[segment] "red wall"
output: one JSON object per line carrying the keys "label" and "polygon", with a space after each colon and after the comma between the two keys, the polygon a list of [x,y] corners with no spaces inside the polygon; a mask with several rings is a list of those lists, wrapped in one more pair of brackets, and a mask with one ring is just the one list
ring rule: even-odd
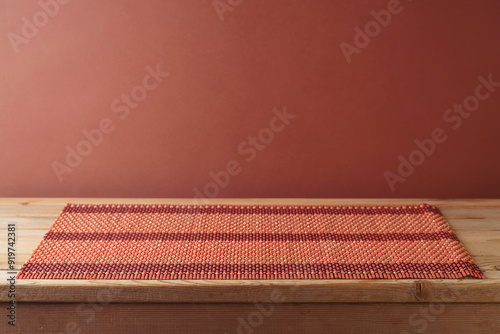
{"label": "red wall", "polygon": [[[1,61],[0,104],[0,196],[193,197],[195,188],[213,197],[500,197],[499,155],[500,87],[500,1],[392,1],[272,0],[230,0],[212,1],[161,0],[141,1],[72,1],[56,6],[54,0],[28,1],[0,0],[0,57]],[[464,102],[472,112],[447,109]],[[218,175],[220,185],[211,184],[210,171]],[[291,116],[283,121],[276,116],[284,110]],[[94,144],[85,137],[84,129],[90,132]],[[498,85],[481,83],[489,78]],[[147,73],[158,70],[156,79]],[[132,92],[135,100],[125,101]],[[423,150],[414,141],[423,141]],[[370,36],[363,36],[366,27]]]}

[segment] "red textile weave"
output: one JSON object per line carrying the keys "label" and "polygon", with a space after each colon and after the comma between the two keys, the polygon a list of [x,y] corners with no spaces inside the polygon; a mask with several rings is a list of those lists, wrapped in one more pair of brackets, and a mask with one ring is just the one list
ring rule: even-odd
{"label": "red textile weave", "polygon": [[16,278],[33,279],[306,279],[359,278],[439,278],[484,277],[436,207],[425,204],[413,206],[313,206],[219,205],[106,205],[68,204],[18,274]]}

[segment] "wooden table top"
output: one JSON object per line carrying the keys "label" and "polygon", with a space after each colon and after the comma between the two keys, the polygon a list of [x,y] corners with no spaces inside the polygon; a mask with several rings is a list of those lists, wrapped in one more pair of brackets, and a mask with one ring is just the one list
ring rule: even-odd
{"label": "wooden table top", "polygon": [[[500,199],[451,200],[429,199],[205,199],[203,204],[262,204],[275,205],[284,204],[311,205],[394,205],[427,203],[437,206],[469,253],[485,275],[486,279],[411,279],[389,280],[383,279],[287,280],[16,280],[16,302],[96,302],[133,303],[236,303],[273,302],[277,295],[285,303],[386,303],[446,302],[451,303],[500,303]],[[0,252],[0,302],[10,302],[8,295],[7,226],[12,223],[16,223],[15,271],[19,270],[34,250],[66,204],[71,203],[174,204],[200,204],[194,199],[136,199],[114,198],[0,198],[0,238],[2,246]]]}

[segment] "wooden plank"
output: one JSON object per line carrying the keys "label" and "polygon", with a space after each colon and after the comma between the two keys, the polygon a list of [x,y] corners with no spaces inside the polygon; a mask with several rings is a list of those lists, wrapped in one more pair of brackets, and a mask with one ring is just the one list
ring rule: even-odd
{"label": "wooden plank", "polygon": [[493,279],[482,280],[481,282],[474,281],[469,279],[464,279],[460,280],[420,280],[418,283],[417,292],[415,296],[420,302],[439,302],[454,303],[481,302],[486,300],[497,303],[500,303],[500,281]]}
{"label": "wooden plank", "polygon": [[478,255],[473,256],[473,260],[483,272],[486,271],[500,271],[500,258],[497,253],[496,255],[490,255],[486,256]]}
{"label": "wooden plank", "polygon": [[[236,281],[143,281],[65,280],[18,280],[17,285],[20,300],[33,301],[75,302],[89,300],[98,301],[98,294],[103,291],[117,292],[115,302],[236,302],[269,301],[269,291],[277,287],[285,290],[292,302],[414,302],[437,301],[444,296],[446,301],[452,303],[476,302],[500,303],[499,293],[500,281],[500,200],[475,200],[469,201],[435,200],[457,235],[486,276],[486,280],[467,279],[459,280],[424,280],[423,285],[417,280],[356,280]],[[8,222],[17,222],[16,266],[17,270],[26,261],[62,209],[66,202],[86,203],[197,203],[192,199],[0,199],[0,229],[5,230]],[[320,204],[337,205],[412,204],[426,202],[434,204],[431,200],[335,199],[215,199],[211,203],[250,204]],[[0,249],[0,279],[5,283],[7,264],[5,249]],[[3,284],[0,288],[1,301],[7,301]],[[6,242],[6,233],[0,235],[0,243]]]}
{"label": "wooden plank", "polygon": [[[169,281],[138,280],[16,280],[16,300],[20,302],[26,301],[33,302],[66,302],[97,301],[101,293],[114,296],[112,302],[129,303],[137,302],[160,303],[198,302],[215,303],[229,302],[233,303],[252,302],[270,302],[273,293],[282,293],[291,302],[418,302],[415,297],[416,285],[415,281],[375,280],[369,282],[365,280],[234,280],[175,280]],[[6,282],[6,277],[0,277]]]}
{"label": "wooden plank", "polygon": [[[16,263],[15,268],[20,269],[22,265],[26,262],[34,250],[41,241],[47,230],[24,230],[16,227],[16,243],[14,248],[16,257]],[[0,250],[0,269],[7,270],[7,263],[8,259],[7,254],[7,248],[3,246]],[[7,245],[7,230],[5,226],[0,224],[4,232],[0,234],[0,245]]]}
{"label": "wooden plank", "polygon": [[454,231],[459,239],[461,241],[476,242],[480,242],[500,240],[500,231],[490,230],[455,230]]}
{"label": "wooden plank", "polygon": [[[63,208],[66,203],[59,205],[0,205],[0,217],[25,217],[56,218]],[[500,218],[500,207],[454,207],[438,206],[443,215],[447,219],[478,219],[491,218],[496,219]],[[217,199],[217,201],[213,200],[207,200],[206,203],[221,204],[250,204],[275,205],[284,204],[307,205],[348,205],[350,204],[342,204],[328,200],[321,200],[317,201],[311,200],[300,200],[296,199],[289,202],[283,199],[265,200],[228,199],[226,200]],[[161,203],[184,204],[203,204],[194,199],[184,200],[161,201],[160,200],[148,202],[150,204]],[[145,202],[142,200],[133,201],[131,200],[122,200],[117,203],[135,203],[140,204]],[[116,203],[116,200],[110,199],[106,201],[89,201],[89,203]],[[373,205],[367,202],[351,202],[350,205]],[[395,205],[395,202],[383,202],[377,204],[386,205]],[[418,204],[419,202],[410,202],[408,204]]]}
{"label": "wooden plank", "polygon": [[[328,205],[398,205],[427,203],[441,207],[484,207],[482,208],[493,207],[500,208],[500,199],[440,199],[418,198],[382,198],[378,199],[368,198],[340,198],[336,199],[314,198],[305,199],[303,198],[250,198],[246,199],[236,198],[214,198],[212,199],[203,199],[203,203],[219,203],[240,204],[245,203],[266,204],[270,204],[274,205],[279,204]],[[200,203],[201,200],[190,198],[0,198],[0,206],[7,205],[29,206],[33,205],[42,206],[64,206],[67,202],[78,203],[84,203],[107,204],[107,203],[142,204],[172,203],[177,204],[193,204]]]}
{"label": "wooden plank", "polygon": [[472,257],[479,256],[492,256],[499,253],[500,245],[500,241],[497,239],[489,240],[489,239],[481,241],[476,240],[460,239],[461,242]]}
{"label": "wooden plank", "polygon": [[442,207],[438,206],[442,214],[447,220],[452,219],[488,219],[486,218],[495,219],[500,219],[500,208],[494,207],[483,208],[465,207]]}
{"label": "wooden plank", "polygon": [[12,217],[6,216],[8,217],[0,217],[0,226],[6,226],[9,224],[16,224],[16,228],[20,230],[40,230],[47,231],[50,227],[55,221],[55,218],[49,217],[42,217],[38,218],[32,217]]}
{"label": "wooden plank", "polygon": [[0,205],[0,217],[9,218],[27,217],[38,218],[56,218],[65,206],[29,206],[7,205]]}
{"label": "wooden plank", "polygon": [[[109,304],[104,301],[97,304],[80,303],[76,304],[19,303],[16,310],[17,326],[9,331],[15,333],[180,333],[208,333],[241,334],[264,333],[312,333],[316,334],[345,333],[381,333],[385,334],[434,333],[478,333],[495,334],[500,332],[500,304],[341,304],[293,304],[278,302],[271,304]],[[6,328],[6,321],[2,321],[0,329]],[[5,310],[8,305],[0,303],[0,308]]]}
{"label": "wooden plank", "polygon": [[[491,280],[500,280],[500,271],[496,270],[497,271],[484,271],[483,274],[485,275],[486,279]],[[500,285],[500,282],[499,283]],[[498,290],[498,287],[497,288]]]}
{"label": "wooden plank", "polygon": [[491,231],[500,231],[500,219],[494,218],[487,218],[483,217],[483,218],[472,219],[462,218],[452,218],[447,220],[450,225],[454,231],[466,231],[470,230]]}
{"label": "wooden plank", "polygon": [[[500,303],[500,277],[484,280],[475,279],[433,280],[169,280],[16,280],[16,300],[22,302],[65,302],[98,301],[101,294],[113,295],[113,302],[128,303],[140,302],[159,303],[200,302],[214,303],[235,302],[270,302],[271,295],[276,291],[286,296],[289,302],[347,302],[351,303],[374,302],[438,302],[461,303],[473,302],[488,303]],[[3,285],[0,289],[1,301],[7,301],[5,291],[8,287]],[[5,282],[8,276],[4,270],[0,275],[0,279]]]}

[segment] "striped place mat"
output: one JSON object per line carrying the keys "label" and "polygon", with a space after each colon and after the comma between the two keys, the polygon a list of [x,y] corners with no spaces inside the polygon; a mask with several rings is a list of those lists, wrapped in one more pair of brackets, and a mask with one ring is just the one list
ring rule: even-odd
{"label": "striped place mat", "polygon": [[425,204],[410,206],[306,206],[286,205],[282,206],[252,205],[110,205],[68,204],[18,274],[19,279],[266,279],[441,278],[484,277],[436,207]]}

